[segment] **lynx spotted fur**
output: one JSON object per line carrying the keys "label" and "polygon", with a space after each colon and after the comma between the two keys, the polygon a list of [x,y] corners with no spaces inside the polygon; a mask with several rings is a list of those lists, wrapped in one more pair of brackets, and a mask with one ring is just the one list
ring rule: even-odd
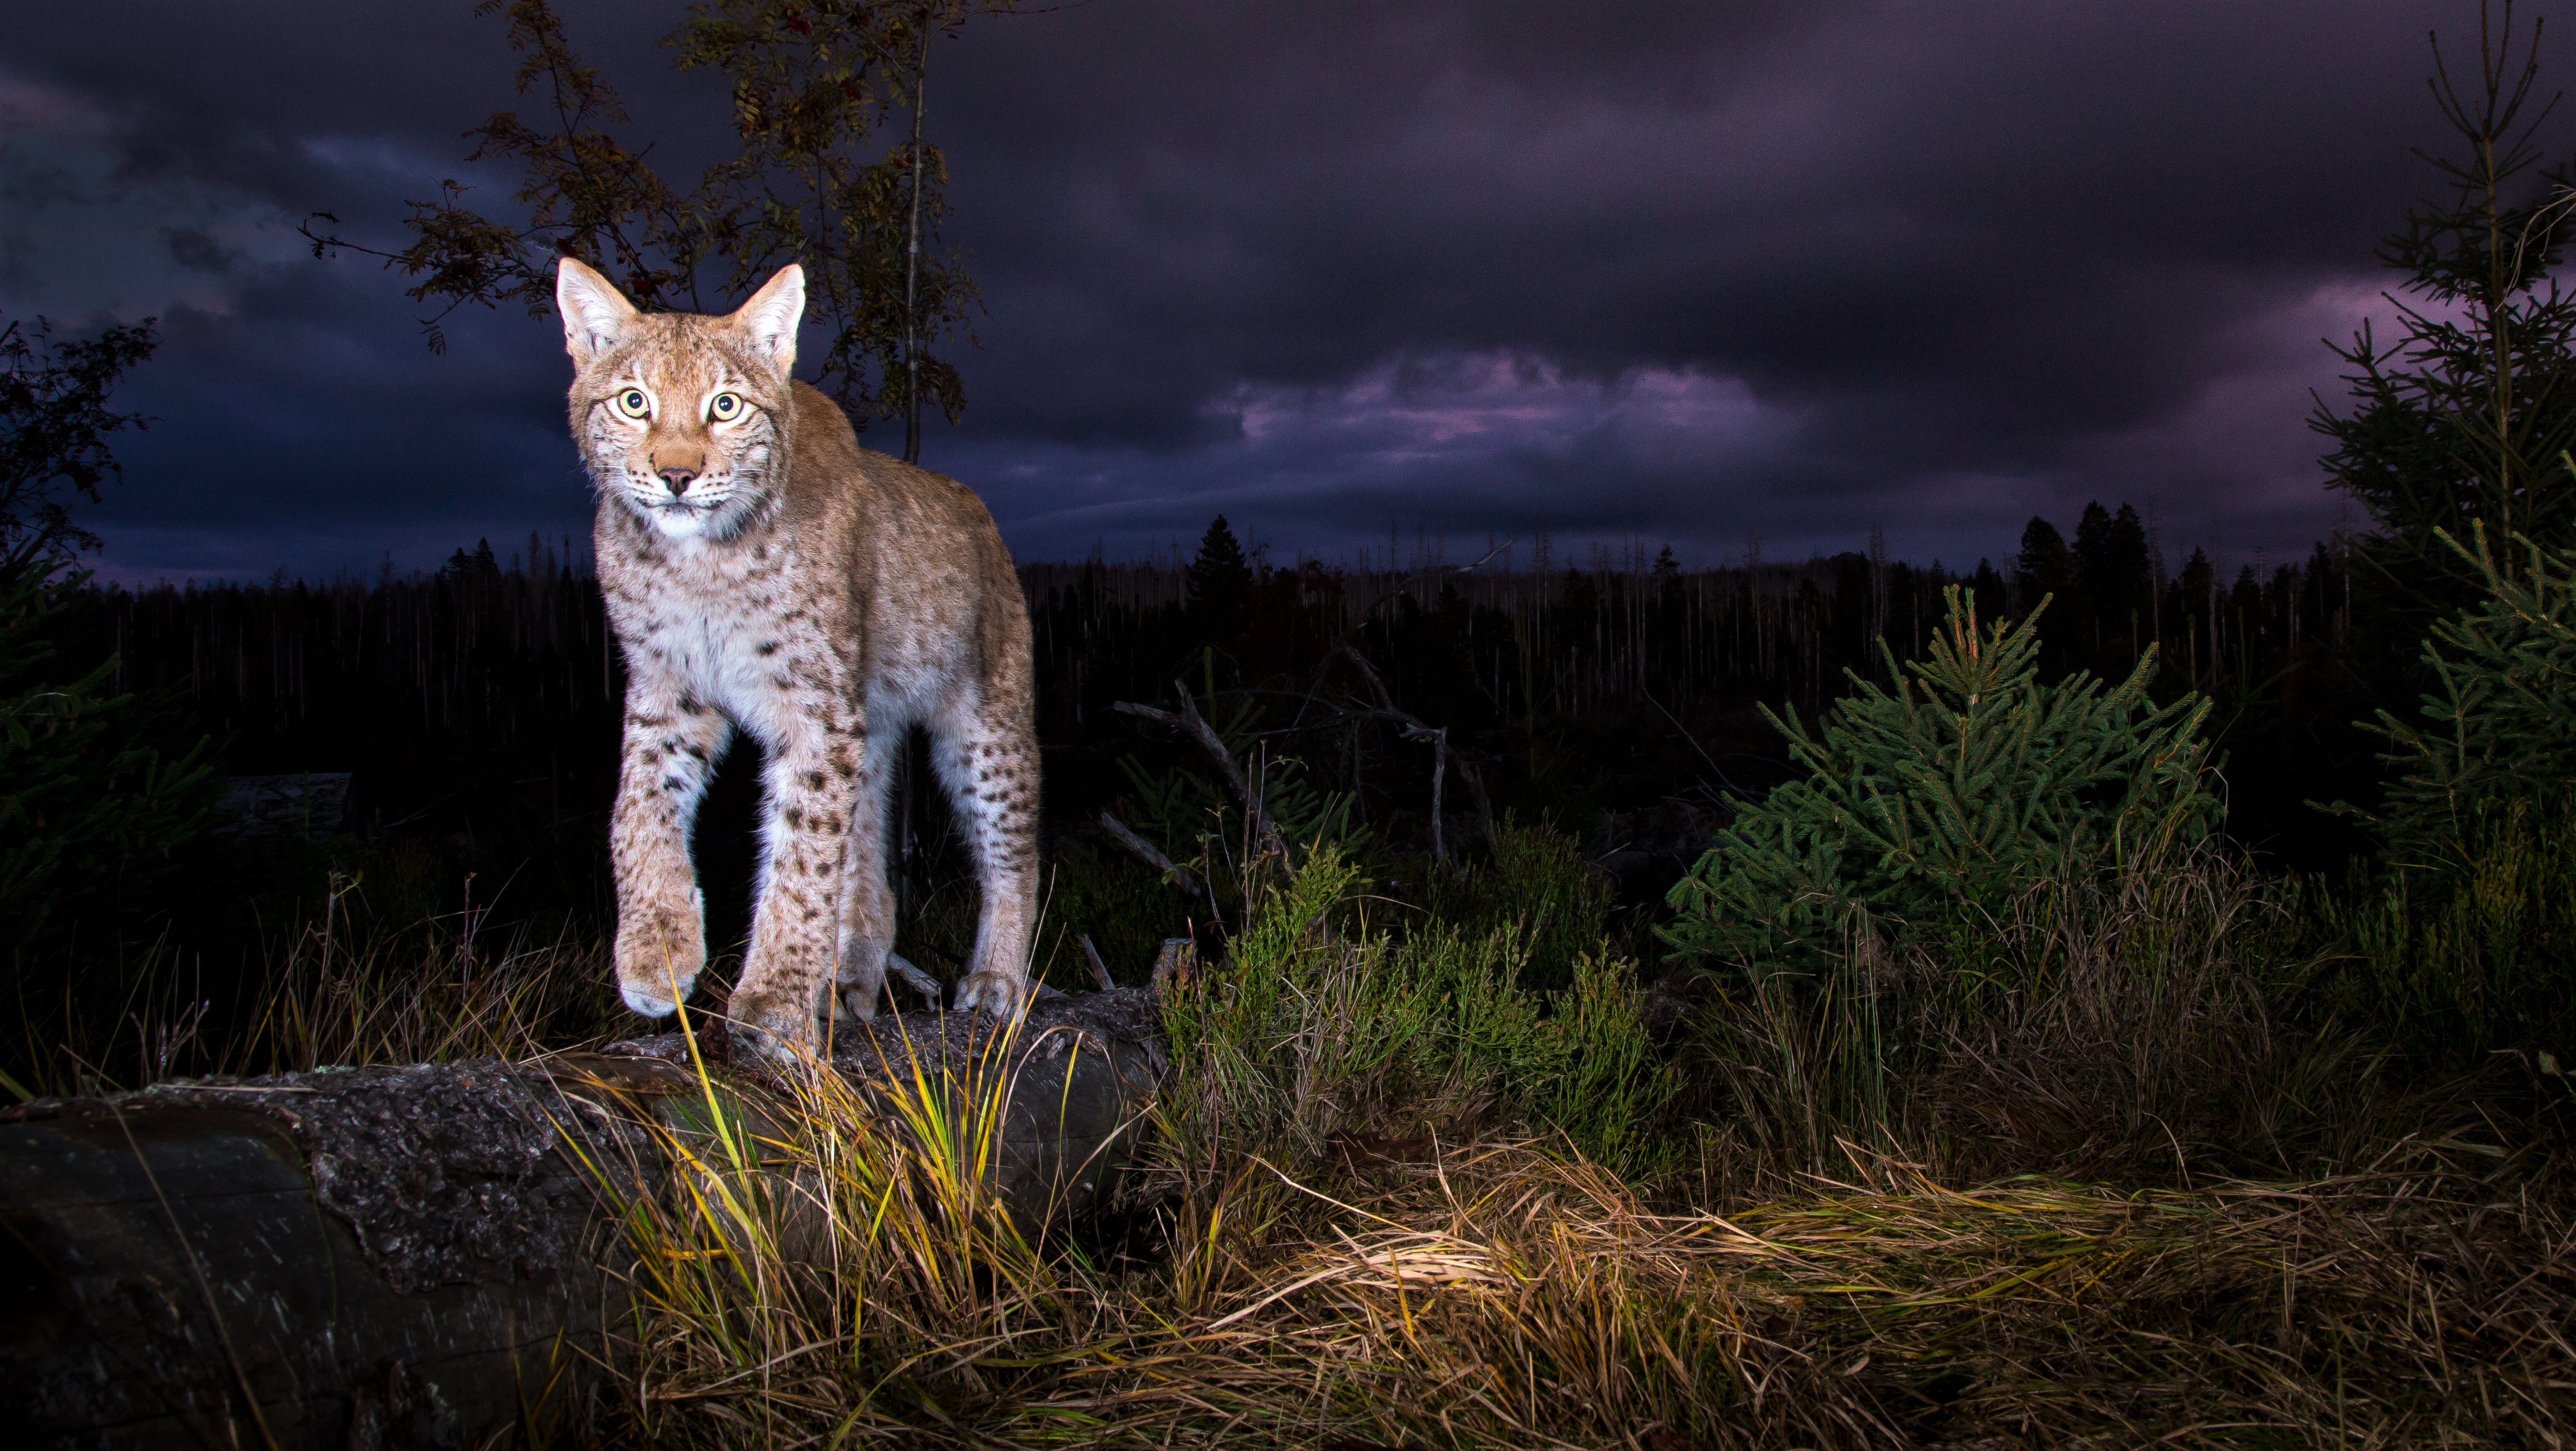
{"label": "lynx spotted fur", "polygon": [[748,732],[765,751],[763,853],[749,956],[727,1014],[765,1052],[789,1055],[810,1043],[836,983],[849,1012],[874,1015],[894,931],[883,832],[893,764],[908,728],[921,724],[977,865],[982,899],[978,936],[956,1004],[1007,1014],[1024,994],[1035,907],[1036,756],[1029,623],[1013,567],[989,512],[959,483],[862,448],[837,405],[790,375],[805,296],[802,268],[787,266],[734,315],[643,314],[596,271],[569,257],[559,264],[558,301],[577,375],[570,391],[570,426],[599,495],[594,533],[601,583],[630,674],[612,844],[618,914],[614,960],[625,1002],[648,1017],[672,1013],[705,964],[705,929],[687,843],[698,803],[734,729]]}

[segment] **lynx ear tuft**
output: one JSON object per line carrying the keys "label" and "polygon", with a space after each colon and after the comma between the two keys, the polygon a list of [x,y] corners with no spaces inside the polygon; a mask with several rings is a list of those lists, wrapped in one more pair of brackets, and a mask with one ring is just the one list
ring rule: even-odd
{"label": "lynx ear tuft", "polygon": [[791,263],[784,267],[733,315],[733,321],[746,335],[756,350],[772,360],[782,377],[792,372],[796,353],[796,340],[806,300],[804,275],[800,264]]}
{"label": "lynx ear tuft", "polygon": [[615,347],[639,312],[604,275],[572,256],[559,258],[556,298],[565,329],[567,349],[578,366],[587,367],[597,356]]}

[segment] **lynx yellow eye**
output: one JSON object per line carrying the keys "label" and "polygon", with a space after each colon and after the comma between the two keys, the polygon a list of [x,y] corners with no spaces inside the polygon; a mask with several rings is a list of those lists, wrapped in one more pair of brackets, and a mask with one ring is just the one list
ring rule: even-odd
{"label": "lynx yellow eye", "polygon": [[617,411],[628,418],[640,420],[648,418],[651,410],[650,399],[641,389],[629,388],[614,396],[613,405]]}
{"label": "lynx yellow eye", "polygon": [[729,392],[721,392],[714,396],[708,403],[709,417],[716,422],[729,422],[740,416],[745,406],[739,395]]}

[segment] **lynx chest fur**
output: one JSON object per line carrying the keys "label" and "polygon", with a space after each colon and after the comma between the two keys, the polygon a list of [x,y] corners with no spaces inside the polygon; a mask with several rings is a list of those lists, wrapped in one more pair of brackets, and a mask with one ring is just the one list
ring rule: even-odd
{"label": "lynx chest fur", "polygon": [[600,495],[595,533],[602,587],[630,671],[619,794],[611,832],[618,901],[617,969],[626,1002],[650,1016],[675,1010],[706,960],[702,904],[687,852],[689,831],[714,764],[738,729],[764,752],[764,838],[759,896],[745,969],[726,1011],[750,1040],[783,1055],[811,1043],[818,1011],[875,1012],[895,927],[884,871],[885,813],[894,759],[908,730],[922,727],[976,863],[983,906],[958,1005],[1006,1013],[1024,994],[1033,917],[1037,774],[1026,611],[1009,557],[984,506],[956,482],[862,449],[836,404],[789,376],[803,280],[791,266],[731,317],[641,314],[587,266],[566,259],[557,286],[577,375],[570,397],[572,429]]}

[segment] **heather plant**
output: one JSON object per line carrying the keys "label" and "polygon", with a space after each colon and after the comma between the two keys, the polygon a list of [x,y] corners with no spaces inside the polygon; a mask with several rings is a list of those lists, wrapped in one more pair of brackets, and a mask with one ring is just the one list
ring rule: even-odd
{"label": "heather plant", "polygon": [[1854,693],[1824,712],[1817,734],[1764,708],[1804,772],[1745,809],[1668,897],[1678,917],[1661,935],[1684,958],[1770,970],[1818,970],[1843,959],[1854,931],[1891,933],[1898,943],[1934,940],[1981,921],[2027,883],[2150,856],[2210,833],[2220,805],[2207,787],[2206,701],[2192,694],[2159,706],[2147,694],[2156,666],[2152,648],[2117,687],[2081,671],[2052,686],[2039,680],[2037,622],[2047,603],[2019,623],[1981,626],[1964,590],[1946,589],[1947,618],[1926,658],[1903,665],[1881,644],[1892,689],[1847,671]]}
{"label": "heather plant", "polygon": [[1505,824],[1495,831],[1492,861],[1434,870],[1424,904],[1430,916],[1476,936],[1507,926],[1516,928],[1528,947],[1520,985],[1539,990],[1559,990],[1574,983],[1586,954],[1597,954],[1606,935],[1613,894],[1611,879],[1583,858],[1573,836],[1547,828]]}
{"label": "heather plant", "polygon": [[1162,1013],[1178,1078],[1163,1108],[1163,1130],[1189,1173],[1214,1168],[1218,1144],[1310,1154],[1334,1135],[1463,1125],[1482,1115],[1563,1130],[1583,1154],[1633,1171],[1648,1168],[1663,1149],[1655,1128],[1675,1086],[1641,1018],[1634,964],[1596,949],[1577,958],[1566,989],[1546,994],[1522,987],[1531,935],[1516,921],[1474,934],[1433,918],[1398,941],[1364,921],[1356,866],[1328,844],[1286,881],[1259,889],[1256,909],[1224,962],[1166,989]]}

